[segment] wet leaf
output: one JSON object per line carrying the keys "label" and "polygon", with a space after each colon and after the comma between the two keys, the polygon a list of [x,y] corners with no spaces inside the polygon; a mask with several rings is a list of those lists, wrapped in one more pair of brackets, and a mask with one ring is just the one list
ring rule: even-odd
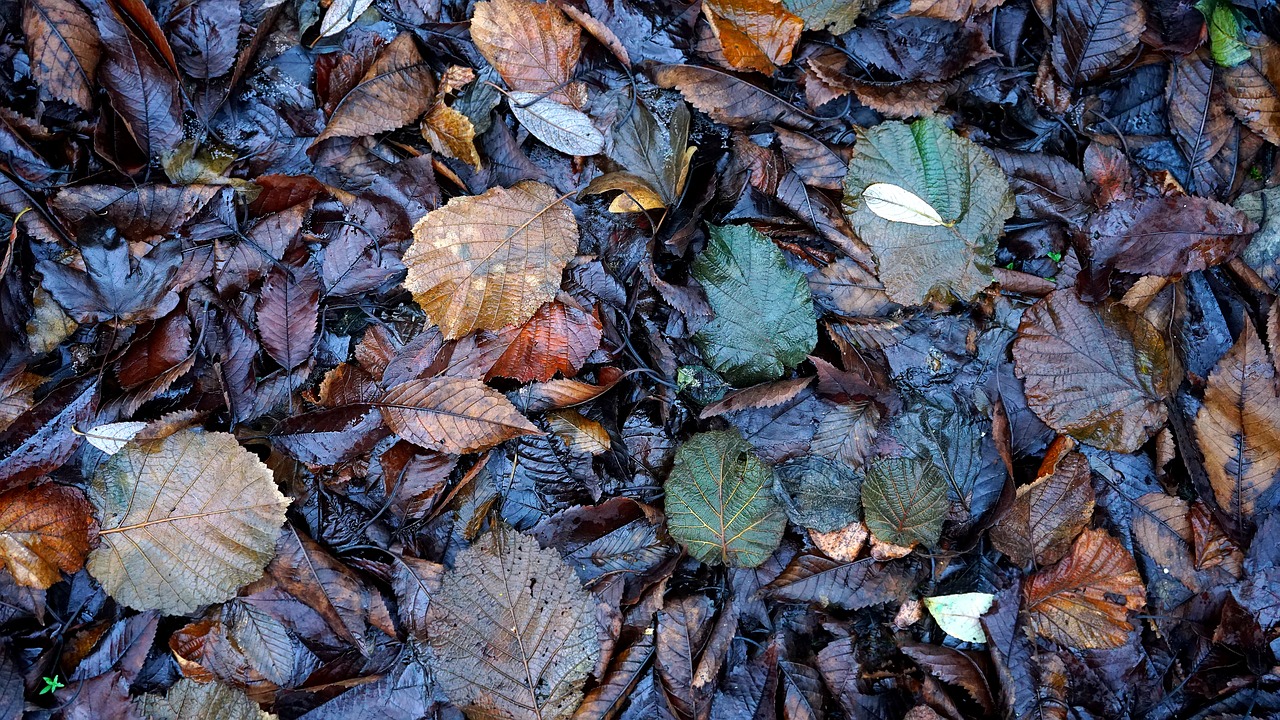
{"label": "wet leaf", "polygon": [[1190,166],[1191,183],[1187,189],[1194,193],[1211,194],[1215,187],[1215,174],[1211,161],[1222,152],[1229,139],[1234,123],[1224,103],[1219,67],[1202,50],[1185,56],[1171,66],[1169,85],[1169,117],[1171,129]]}
{"label": "wet leaf", "polygon": [[1069,647],[1085,649],[1117,647],[1125,643],[1134,627],[1128,619],[1129,612],[1141,609],[1145,604],[1146,593],[1132,556],[1121,544],[1104,530],[1087,529],[1077,538],[1070,552],[1062,561],[1031,576],[1024,589],[1024,609],[1028,614],[1032,628],[1040,635]]}
{"label": "wet leaf", "polygon": [[709,0],[703,4],[703,11],[714,34],[719,41],[725,57],[731,67],[738,70],[752,70],[770,75],[780,66],[790,62],[793,49],[805,25],[805,21],[788,11],[784,4],[770,0]]}
{"label": "wet leaf", "polygon": [[1082,454],[1073,451],[1056,457],[1052,449],[1034,482],[1018,488],[1014,502],[992,528],[990,537],[994,546],[1020,566],[1027,567],[1033,562],[1042,566],[1056,562],[1066,553],[1080,531],[1088,525],[1093,513],[1095,498],[1088,461]]}
{"label": "wet leaf", "polygon": [[261,711],[257,704],[240,692],[219,683],[200,683],[187,679],[180,679],[163,695],[144,695],[134,702],[148,718],[155,720],[268,720],[275,717]]}
{"label": "wet leaf", "polygon": [[92,90],[102,47],[91,15],[76,0],[32,0],[23,5],[22,27],[27,43],[27,51],[31,59],[31,72],[46,92],[58,99],[89,111],[93,106]]}
{"label": "wet leaf", "polygon": [[558,372],[567,378],[575,376],[589,356],[599,347],[603,330],[598,319],[581,309],[558,302],[544,304],[520,329],[506,349],[487,373],[486,377],[510,377],[524,382],[549,380]]}
{"label": "wet leaf", "polygon": [[140,433],[148,424],[144,422],[128,421],[129,422],[110,423],[93,427],[83,433],[87,442],[100,450],[108,456],[116,454]]}
{"label": "wet leaf", "polygon": [[1253,50],[1245,63],[1223,70],[1223,85],[1226,95],[1225,99],[1228,106],[1241,122],[1273,144],[1280,144],[1280,93],[1276,92],[1280,84],[1280,45],[1261,33],[1247,33],[1246,42]]}
{"label": "wet leaf", "polygon": [[920,578],[919,567],[907,561],[879,562],[869,558],[852,562],[843,562],[816,555],[798,555],[783,572],[764,589],[765,593],[784,601],[807,603],[822,607],[835,607],[847,610],[856,610],[870,606],[903,601],[914,588]]}
{"label": "wet leaf", "polygon": [[476,380],[447,377],[425,380],[413,380],[390,388],[378,403],[387,424],[397,435],[426,449],[458,454],[487,449],[512,438],[540,432],[503,395]]}
{"label": "wet leaf", "polygon": [[0,495],[0,561],[17,583],[24,586],[45,589],[62,579],[62,573],[72,574],[83,567],[94,531],[90,505],[80,491],[68,486],[46,483],[30,488],[16,488]]}
{"label": "wet leaf", "polygon": [[1025,380],[1028,405],[1048,426],[1091,445],[1119,452],[1134,452],[1167,418],[1164,398],[1170,393],[1167,350],[1163,338],[1146,320],[1119,304],[1107,302],[1093,307],[1081,302],[1072,288],[1052,292],[1025,313],[1012,349],[1017,375]]}
{"label": "wet leaf", "polygon": [[82,323],[111,321],[123,324],[131,324],[164,316],[174,309],[179,299],[170,284],[181,261],[180,250],[175,243],[163,243],[141,258],[133,257],[126,243],[120,242],[111,246],[85,244],[80,248],[86,270],[83,272],[59,263],[44,261],[39,266],[46,288],[69,314]]}
{"label": "wet leaf", "polygon": [[750,384],[778,378],[789,368],[801,362],[816,345],[817,333],[811,295],[803,276],[788,267],[781,254],[769,239],[748,226],[712,226],[710,244],[694,264],[692,274],[701,284],[717,317],[695,334],[694,341],[713,369],[735,384]]}
{"label": "wet leaf", "polygon": [[862,0],[783,0],[783,5],[791,12],[803,19],[806,29],[814,30],[827,29],[834,35],[842,35],[850,30],[863,11],[874,7],[874,3],[869,3]]}
{"label": "wet leaf", "polygon": [[750,448],[736,433],[720,431],[697,434],[677,450],[674,466],[664,486],[666,495],[665,504],[669,531],[695,558],[710,563],[716,562],[735,567],[756,567],[763,563],[775,549],[785,529],[786,515],[773,494],[773,472],[751,452]]}
{"label": "wet leaf", "polygon": [[507,95],[512,112],[524,127],[541,141],[556,150],[573,156],[592,156],[604,150],[604,137],[594,126],[590,117],[576,109],[533,93],[513,91]]}
{"label": "wet leaf", "polygon": [[1195,418],[1194,426],[1197,443],[1204,455],[1204,465],[1218,506],[1241,528],[1247,527],[1276,506],[1273,489],[1280,474],[1280,391],[1272,359],[1247,317],[1242,332],[1230,352],[1221,359],[1208,378],[1203,404]]}
{"label": "wet leaf", "polygon": [[414,121],[430,108],[435,92],[435,77],[419,52],[412,33],[404,32],[383,48],[374,62],[357,84],[347,93],[334,109],[324,130],[316,139],[316,143],[334,137],[359,137],[396,129]]}
{"label": "wet leaf", "polygon": [[1056,29],[1052,45],[1052,63],[1058,77],[1068,88],[1100,79],[1135,51],[1146,23],[1146,13],[1143,5],[1136,0],[1064,0],[1055,4]]}
{"label": "wet leaf", "polygon": [[314,267],[309,262],[299,267],[275,266],[264,281],[257,308],[258,327],[263,347],[271,357],[287,370],[291,370],[305,362],[311,355],[318,330],[318,320],[320,293],[320,277]]}
{"label": "wet leaf", "polygon": [[980,621],[981,616],[989,610],[994,600],[994,596],[987,593],[963,593],[961,594],[936,596],[924,598],[924,605],[937,623],[947,634],[966,642],[981,643],[987,640]]}
{"label": "wet leaf", "polygon": [[815,124],[808,114],[794,107],[778,96],[727,73],[710,68],[685,65],[662,65],[653,70],[652,75],[655,83],[662,87],[678,89],[689,103],[718,121],[733,127],[747,127],[756,122],[777,122],[801,130],[810,129]]}
{"label": "wet leaf", "polygon": [[582,50],[581,28],[569,20],[556,5],[525,0],[486,0],[475,5],[471,22],[471,36],[477,48],[512,90],[545,96],[554,101],[576,109],[582,106],[585,94],[581,85],[570,82]]}
{"label": "wet leaf", "polygon": [[808,456],[783,463],[775,468],[776,493],[781,500],[791,521],[802,527],[825,533],[832,532],[861,521],[862,509],[860,488],[861,480],[847,465],[817,456]]}
{"label": "wet leaf", "polygon": [[496,187],[479,196],[455,198],[443,207],[429,213],[414,226],[414,244],[405,252],[404,263],[408,270],[405,286],[449,340],[479,329],[494,329],[525,322],[545,303],[553,300],[559,288],[562,271],[577,250],[578,228],[573,214],[553,188],[539,183],[522,182],[509,189]]}
{"label": "wet leaf", "polygon": [[[100,0],[95,3],[95,20],[104,50],[102,60],[97,69],[97,78],[108,91],[112,106],[137,145],[146,155],[156,157],[170,150],[184,139],[181,94],[175,77],[153,57],[146,43],[129,29],[125,20],[108,4]],[[156,22],[143,5],[152,26]]]}
{"label": "wet leaf", "polygon": [[365,11],[373,4],[372,0],[337,0],[329,5],[319,29],[319,36],[323,38],[337,34],[354,24]]}
{"label": "wet leaf", "polygon": [[541,549],[533,538],[498,527],[458,554],[452,570],[446,572],[428,608],[428,640],[435,660],[433,667],[438,686],[453,703],[471,713],[497,717],[538,717],[550,720],[568,718],[582,700],[584,683],[601,652],[596,633],[595,601],[580,585],[576,576],[553,549]]}
{"label": "wet leaf", "polygon": [[275,486],[271,471],[229,435],[182,430],[161,440],[130,445],[102,465],[94,476],[90,496],[99,517],[101,545],[89,555],[88,570],[118,602],[137,609],[157,609],[184,615],[202,605],[230,599],[242,586],[260,577],[272,555],[288,501]]}
{"label": "wet leaf", "polygon": [[[860,139],[844,183],[845,211],[858,235],[870,245],[876,256],[880,277],[891,299],[903,305],[918,305],[930,297],[952,294],[966,300],[991,282],[990,270],[996,241],[1014,210],[1012,193],[1001,169],[983,149],[951,132],[939,119],[927,118],[909,125],[889,121],[866,131]],[[916,197],[922,204],[907,200],[907,194]],[[937,224],[927,225],[936,216]],[[902,221],[909,216],[915,223]],[[886,193],[887,187],[899,188]]]}
{"label": "wet leaf", "polygon": [[192,0],[177,7],[168,20],[169,35],[179,66],[191,77],[205,80],[223,76],[231,70],[236,60],[241,19],[241,10],[239,4],[233,0]]}
{"label": "wet leaf", "polygon": [[862,498],[867,526],[874,537],[884,542],[906,547],[922,544],[931,548],[937,546],[947,511],[946,483],[937,467],[928,461],[904,458],[886,458],[874,462],[866,469],[862,490]]}

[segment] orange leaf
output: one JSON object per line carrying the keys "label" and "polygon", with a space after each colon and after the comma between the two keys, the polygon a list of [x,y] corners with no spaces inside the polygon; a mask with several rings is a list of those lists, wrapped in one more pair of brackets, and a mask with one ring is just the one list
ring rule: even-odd
{"label": "orange leaf", "polygon": [[1108,648],[1122,646],[1133,629],[1127,613],[1145,606],[1145,589],[1133,558],[1120,542],[1102,530],[1088,528],[1078,537],[1069,555],[1057,564],[1032,575],[1024,588],[1024,605],[1033,628],[1042,636],[1073,648]]}
{"label": "orange leaf", "polygon": [[770,75],[780,66],[790,62],[793,49],[804,27],[804,21],[784,8],[782,4],[768,0],[706,0],[702,5],[713,32],[720,41],[725,57],[732,67],[739,70],[753,70]]}
{"label": "orange leaf", "polygon": [[472,39],[480,52],[494,67],[511,89],[538,94],[549,93],[549,99],[580,109],[586,100],[584,87],[579,83],[568,83],[582,51],[581,28],[567,19],[562,11],[555,5],[524,0],[488,0],[476,4],[470,27]]}
{"label": "orange leaf", "polygon": [[19,488],[0,494],[0,561],[20,585],[44,589],[61,580],[61,572],[73,573],[83,567],[89,548],[91,533],[94,524],[89,503],[80,491],[70,487],[49,483],[30,488]]}
{"label": "orange leaf", "polygon": [[603,328],[595,316],[575,307],[569,307],[559,302],[545,303],[520,330],[489,372],[487,377],[510,377],[524,382],[549,380],[558,372],[567,377],[573,377],[591,353],[599,347]]}
{"label": "orange leaf", "polygon": [[427,449],[456,454],[485,450],[509,439],[523,435],[541,433],[504,396],[477,380],[448,377],[440,377],[426,380],[412,380],[390,389],[379,404],[388,426],[400,437]]}

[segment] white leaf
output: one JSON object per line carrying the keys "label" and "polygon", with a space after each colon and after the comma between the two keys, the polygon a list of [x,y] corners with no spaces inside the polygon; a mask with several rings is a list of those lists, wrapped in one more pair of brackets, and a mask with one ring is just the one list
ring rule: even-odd
{"label": "white leaf", "polygon": [[320,31],[321,38],[337,34],[352,25],[372,4],[372,0],[335,0],[329,7],[321,24]]}
{"label": "white leaf", "polygon": [[145,428],[148,423],[133,421],[99,425],[85,432],[84,435],[89,443],[109,456],[116,454]]}
{"label": "white leaf", "polygon": [[561,152],[576,156],[590,156],[600,153],[604,147],[604,137],[595,127],[587,115],[568,106],[533,93],[514,91],[509,93],[509,104],[513,113],[523,126],[545,144]]}
{"label": "white leaf", "polygon": [[888,183],[875,183],[866,187],[862,194],[868,209],[878,216],[889,221],[925,226],[940,226],[945,224],[941,216],[928,202],[904,188]]}
{"label": "white leaf", "polygon": [[939,626],[948,634],[963,641],[978,643],[986,642],[986,636],[980,622],[981,615],[990,609],[995,596],[987,593],[964,593],[924,598],[924,604]]}

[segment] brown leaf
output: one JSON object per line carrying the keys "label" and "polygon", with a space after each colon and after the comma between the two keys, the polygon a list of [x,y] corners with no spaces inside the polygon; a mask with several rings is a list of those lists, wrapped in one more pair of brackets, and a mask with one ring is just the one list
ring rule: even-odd
{"label": "brown leaf", "polygon": [[[103,2],[98,2],[95,11],[95,21],[106,52],[98,69],[98,78],[110,95],[112,106],[143,153],[151,157],[158,157],[173,150],[184,138],[181,92],[173,74],[150,54],[147,44],[130,30],[123,19]],[[154,19],[147,10],[146,16],[154,26]]]}
{"label": "brown leaf", "polygon": [[481,167],[481,162],[475,146],[475,128],[469,117],[442,103],[436,103],[423,120],[422,135],[431,145],[434,151],[448,157],[452,157],[467,163],[479,171]]}
{"label": "brown leaf", "polygon": [[1245,42],[1251,49],[1250,57],[1244,64],[1223,70],[1223,86],[1226,92],[1226,103],[1242,123],[1274,145],[1280,145],[1280,46],[1263,33],[1246,33]]}
{"label": "brown leaf", "polygon": [[678,89],[692,105],[715,120],[736,128],[745,128],[760,122],[776,122],[801,130],[811,129],[814,125],[810,115],[794,107],[781,98],[728,73],[707,67],[683,65],[660,65],[652,70],[653,82],[661,87]]}
{"label": "brown leaf", "polygon": [[1182,57],[1171,65],[1168,90],[1169,98],[1169,123],[1175,139],[1190,165],[1189,192],[1208,195],[1213,193],[1217,185],[1217,177],[1211,161],[1224,150],[1235,124],[1225,107],[1221,79],[1215,80],[1221,70],[1211,58],[1207,46],[1193,53]]}
{"label": "brown leaf", "polygon": [[554,300],[564,267],[577,251],[578,229],[573,213],[554,189],[544,184],[526,181],[509,188],[495,187],[481,195],[454,198],[444,206],[427,214],[414,226],[414,241],[402,260],[409,270],[404,285],[448,340],[457,338],[479,329],[497,329],[527,321],[544,303]]}
{"label": "brown leaf", "polygon": [[396,129],[414,121],[430,107],[435,93],[435,81],[433,73],[419,52],[412,32],[403,32],[382,49],[377,58],[358,84],[347,93],[334,109],[324,130],[316,139],[315,144],[334,137],[360,137]]}
{"label": "brown leaf", "polygon": [[127,354],[120,360],[117,375],[123,387],[131,389],[157,377],[184,361],[191,352],[191,323],[183,312],[175,312],[154,323],[149,333],[131,345]]}
{"label": "brown leaf", "polygon": [[1005,0],[911,0],[907,15],[927,17],[957,22],[960,22],[989,11],[1003,4]]}
{"label": "brown leaf", "polygon": [[26,370],[25,366],[20,366],[0,376],[0,432],[4,432],[16,419],[32,408],[35,390],[46,378]]}
{"label": "brown leaf", "polygon": [[23,7],[23,26],[33,77],[53,97],[86,110],[93,109],[93,87],[98,64],[102,49],[97,30],[90,14],[74,0],[29,0]]}
{"label": "brown leaf", "polygon": [[775,128],[783,156],[805,183],[812,186],[833,190],[841,189],[848,162],[848,153],[831,147],[808,135],[779,126]]}
{"label": "brown leaf", "polygon": [[732,412],[753,408],[774,407],[793,399],[812,382],[811,376],[763,383],[729,393],[721,399],[706,406],[699,415],[700,419],[706,419]]}
{"label": "brown leaf", "polygon": [[1275,507],[1275,501],[1264,499],[1275,485],[1280,471],[1280,392],[1272,359],[1247,317],[1242,332],[1232,349],[1220,361],[1208,378],[1203,404],[1194,421],[1195,433],[1217,504],[1242,529],[1251,526],[1258,517]]}
{"label": "brown leaf", "polygon": [[587,402],[601,396],[619,382],[626,375],[615,368],[605,367],[600,370],[598,385],[575,380],[553,380],[524,387],[515,396],[515,402],[526,412],[539,412],[551,409],[569,407]]}
{"label": "brown leaf", "polygon": [[487,374],[486,378],[509,377],[524,382],[549,380],[558,372],[567,378],[574,377],[587,358],[599,347],[603,327],[594,315],[579,308],[566,305],[560,302],[551,302],[543,305],[521,328]]}
{"label": "brown leaf", "polygon": [[276,555],[267,568],[269,578],[277,587],[317,613],[324,621],[330,632],[351,643],[364,653],[369,646],[364,636],[368,627],[370,592],[355,573],[324,550],[319,544],[290,524],[286,524],[279,537],[276,547]]}
{"label": "brown leaf", "polygon": [[512,438],[524,435],[541,433],[501,394],[476,380],[446,377],[424,380],[414,380],[392,387],[378,404],[388,425],[399,437],[428,449],[457,454],[463,454],[487,449]]}
{"label": "brown leaf", "polygon": [[129,444],[97,469],[89,494],[100,517],[102,544],[89,555],[88,570],[118,602],[139,609],[160,609],[172,614],[185,614],[202,605],[228,600],[244,585],[260,577],[272,555],[288,501],[275,486],[272,471],[225,433],[182,430],[158,441]]}
{"label": "brown leaf", "polygon": [[754,70],[770,76],[780,66],[790,62],[793,49],[804,27],[804,21],[787,10],[781,3],[770,0],[707,0],[702,7],[712,30],[721,45],[725,58],[735,70]]}
{"label": "brown leaf", "polygon": [[97,408],[99,397],[97,382],[86,385],[72,386],[49,395],[31,411],[17,418],[9,430],[11,438],[23,438],[14,446],[7,447],[0,455],[0,491],[6,490],[54,470],[69,459],[79,443],[80,439],[72,430],[90,420]]}
{"label": "brown leaf", "polygon": [[901,651],[930,673],[944,682],[957,686],[963,689],[989,713],[993,710],[994,704],[991,690],[986,677],[986,664],[981,657],[972,653],[941,646],[912,642],[905,642],[900,645]]}
{"label": "brown leaf", "polygon": [[0,495],[0,561],[20,585],[45,589],[62,579],[61,573],[74,573],[84,566],[94,530],[94,522],[89,503],[80,491],[72,487],[46,483],[32,488],[16,488]]}
{"label": "brown leaf", "polygon": [[1032,626],[1038,634],[1068,647],[1084,649],[1118,647],[1124,644],[1133,628],[1127,614],[1145,606],[1145,589],[1133,558],[1120,542],[1103,530],[1087,529],[1078,537],[1069,555],[1055,566],[1039,571],[1030,577],[1024,589],[1024,606]]}
{"label": "brown leaf", "polygon": [[259,335],[268,354],[288,371],[298,367],[309,358],[317,336],[320,292],[320,278],[313,265],[305,260],[300,267],[280,265],[274,266],[264,283],[256,311]]}
{"label": "brown leaf", "polygon": [[1056,24],[1052,47],[1053,66],[1062,82],[1070,89],[1083,82],[1091,82],[1105,76],[1112,67],[1117,65],[1137,49],[1146,21],[1145,7],[1137,0],[1060,0],[1056,4],[1055,20]]}
{"label": "brown leaf", "polygon": [[1047,295],[1025,313],[1012,348],[1016,373],[1026,381],[1025,393],[1029,407],[1050,427],[1092,445],[1119,452],[1133,452],[1168,418],[1164,401],[1170,392],[1168,357],[1165,343],[1159,332],[1140,316],[1117,303],[1106,302],[1096,306],[1084,305],[1071,287]]}
{"label": "brown leaf", "polygon": [[470,27],[472,39],[480,52],[498,72],[511,89],[541,95],[574,108],[581,108],[585,101],[585,90],[581,83],[569,83],[580,56],[582,48],[580,27],[567,19],[557,5],[526,0],[486,0],[475,5]]}
{"label": "brown leaf", "polygon": [[1014,503],[992,528],[990,536],[993,545],[1021,567],[1028,567],[1033,561],[1039,565],[1047,565],[1056,562],[1064,556],[1079,533],[1091,521],[1095,500],[1088,460],[1078,452],[1071,451],[1057,459],[1052,448],[1034,483],[1018,488]]}

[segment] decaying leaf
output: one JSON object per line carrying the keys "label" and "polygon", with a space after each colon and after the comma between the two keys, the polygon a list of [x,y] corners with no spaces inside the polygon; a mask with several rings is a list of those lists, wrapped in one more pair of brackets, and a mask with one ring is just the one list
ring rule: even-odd
{"label": "decaying leaf", "polygon": [[554,549],[541,549],[535,539],[508,529],[496,528],[457,555],[452,570],[446,571],[428,607],[428,642],[434,658],[435,678],[444,694],[461,709],[474,716],[514,718],[537,717],[546,720],[563,720],[571,715],[582,699],[584,683],[601,651],[596,631],[595,600],[582,588],[575,574]]}
{"label": "decaying leaf", "polygon": [[1146,592],[1132,556],[1117,540],[1103,530],[1087,529],[1077,538],[1069,554],[1057,564],[1033,574],[1024,588],[1024,607],[1037,634],[1067,646],[1084,649],[1117,647],[1123,644],[1134,627],[1128,619],[1129,612],[1141,609],[1145,604]]}
{"label": "decaying leaf", "polygon": [[44,90],[54,97],[87,110],[93,107],[92,90],[98,63],[102,50],[92,17],[76,0],[32,0],[24,3],[22,25],[26,38],[32,73]]}
{"label": "decaying leaf", "polygon": [[[395,129],[413,122],[430,108],[435,92],[435,78],[418,49],[412,32],[404,32],[386,45],[361,79],[343,98],[334,109],[324,130],[316,139],[317,143],[333,137],[359,137]],[[335,3],[331,11],[342,3]]]}
{"label": "decaying leaf", "polygon": [[674,465],[665,485],[665,510],[670,534],[695,557],[705,562],[716,562],[735,567],[756,567],[766,560],[778,544],[786,525],[786,513],[773,495],[773,473],[735,432],[718,431],[698,434],[682,445],[677,452]]}
{"label": "decaying leaf", "polygon": [[135,421],[122,422],[99,425],[84,431],[85,440],[109,456],[118,453],[146,427],[148,423]]}
{"label": "decaying leaf", "polygon": [[497,71],[512,90],[540,95],[573,108],[581,107],[585,94],[580,84],[569,82],[582,50],[581,28],[569,20],[555,4],[520,0],[487,0],[476,4],[471,21],[471,37],[477,48]]}
{"label": "decaying leaf", "polygon": [[785,370],[803,361],[816,344],[817,332],[811,295],[803,276],[788,267],[782,255],[769,239],[748,226],[712,226],[710,244],[694,264],[692,274],[702,284],[716,317],[695,334],[694,340],[711,366],[734,384],[751,384],[779,378]]}
{"label": "decaying leaf", "polygon": [[930,117],[912,123],[886,122],[862,133],[844,183],[844,208],[856,232],[874,251],[879,267],[879,276],[892,300],[904,305],[917,305],[929,298],[952,295],[967,300],[991,282],[991,266],[996,242],[1014,209],[1012,193],[1002,170],[982,148],[950,131],[939,119]]}
{"label": "decaying leaf", "polygon": [[866,522],[873,536],[880,541],[909,548],[920,544],[935,548],[940,537],[947,510],[947,486],[939,469],[928,461],[906,458],[886,458],[874,462],[867,467],[862,488],[862,499]]}
{"label": "decaying leaf", "polygon": [[1262,33],[1248,33],[1245,37],[1246,43],[1253,49],[1248,60],[1241,64],[1224,70],[1223,74],[1227,105],[1244,124],[1273,144],[1280,144],[1280,93],[1276,92],[1280,85],[1280,45]]}
{"label": "decaying leaf", "polygon": [[830,533],[861,521],[862,512],[861,495],[861,480],[846,464],[814,455],[792,460],[775,467],[776,494],[783,501],[788,517],[797,525],[823,533]]}
{"label": "decaying leaf", "polygon": [[1034,482],[1018,488],[1013,504],[990,530],[993,545],[1020,566],[1027,567],[1033,562],[1041,566],[1056,562],[1067,552],[1075,538],[1090,522],[1095,504],[1095,495],[1091,480],[1091,471],[1087,459],[1077,451],[1055,452],[1053,448],[1061,447],[1060,443],[1052,446]]}
{"label": "decaying leaf", "polygon": [[139,709],[149,720],[272,720],[275,716],[261,711],[258,705],[239,691],[219,683],[202,683],[184,678],[179,680],[163,695],[143,695],[134,702]]}
{"label": "decaying leaf", "polygon": [[1208,378],[1203,405],[1196,416],[1194,425],[1197,442],[1204,456],[1204,465],[1219,507],[1241,528],[1251,526],[1257,517],[1271,511],[1276,505],[1274,489],[1280,476],[1280,391],[1271,355],[1263,345],[1248,318],[1234,346],[1220,361]]}
{"label": "decaying leaf", "polygon": [[414,227],[414,244],[405,252],[404,263],[408,270],[405,286],[449,340],[479,329],[496,329],[526,321],[545,303],[553,300],[560,284],[562,270],[577,250],[578,228],[572,212],[553,188],[539,183],[521,182],[509,189],[496,187],[478,196],[453,198],[444,206],[425,215]]}
{"label": "decaying leaf", "polygon": [[1055,4],[1056,32],[1053,37],[1052,62],[1058,77],[1068,88],[1103,77],[1113,67],[1117,66],[1136,49],[1146,23],[1145,7],[1137,0],[1063,0]]}
{"label": "decaying leaf", "polygon": [[740,70],[752,70],[771,75],[778,66],[790,63],[792,51],[805,24],[803,20],[790,12],[783,3],[772,0],[707,0],[702,7],[713,32],[720,42],[725,58],[733,68]]}
{"label": "decaying leaf", "polygon": [[577,156],[592,156],[604,149],[604,137],[593,125],[590,117],[578,110],[535,93],[512,91],[508,96],[512,113],[535,137],[554,149],[567,154]]}
{"label": "decaying leaf", "polygon": [[0,563],[19,585],[45,589],[62,579],[61,573],[73,573],[83,567],[92,538],[93,520],[90,507],[83,494],[75,488],[49,483],[29,488],[16,488],[0,495]]}
{"label": "decaying leaf", "polygon": [[1164,400],[1170,392],[1168,357],[1164,339],[1151,324],[1122,305],[1108,301],[1092,307],[1081,302],[1074,289],[1064,288],[1045,297],[1025,313],[1012,349],[1017,374],[1025,380],[1028,405],[1050,427],[1086,443],[1118,452],[1133,452],[1167,419]]}
{"label": "decaying leaf", "polygon": [[514,437],[540,432],[501,394],[477,380],[447,377],[425,380],[412,380],[389,389],[378,403],[386,423],[397,435],[426,449],[458,454],[487,449]]}
{"label": "decaying leaf", "polygon": [[260,577],[273,552],[288,501],[276,487],[270,470],[226,433],[182,430],[160,440],[132,444],[105,462],[94,476],[89,496],[99,517],[101,545],[89,554],[88,570],[118,602],[137,609],[156,609],[184,615],[202,605],[230,599],[242,586]]}

